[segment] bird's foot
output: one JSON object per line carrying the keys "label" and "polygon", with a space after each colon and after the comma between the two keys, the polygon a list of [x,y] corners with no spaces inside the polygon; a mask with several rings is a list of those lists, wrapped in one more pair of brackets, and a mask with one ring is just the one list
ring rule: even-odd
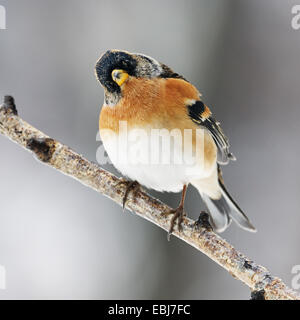
{"label": "bird's foot", "polygon": [[182,205],[181,204],[178,208],[167,211],[162,213],[162,216],[167,216],[171,214],[173,215],[173,216],[170,223],[170,227],[168,233],[168,240],[170,240],[170,237],[174,229],[176,221],[177,221],[178,231],[181,232],[182,230],[182,224],[184,216],[186,216]]}
{"label": "bird's foot", "polygon": [[118,185],[125,185],[126,187],[125,192],[124,194],[122,203],[123,211],[125,210],[125,206],[128,198],[129,193],[132,192],[133,192],[133,195],[136,196],[137,192],[140,191],[140,184],[136,181],[129,181],[123,178],[118,182]]}
{"label": "bird's foot", "polygon": [[201,211],[199,216],[197,220],[194,224],[194,228],[197,230],[199,230],[201,227],[207,229],[205,230],[212,231],[213,229],[209,221],[209,217],[210,217],[208,213],[204,211]]}

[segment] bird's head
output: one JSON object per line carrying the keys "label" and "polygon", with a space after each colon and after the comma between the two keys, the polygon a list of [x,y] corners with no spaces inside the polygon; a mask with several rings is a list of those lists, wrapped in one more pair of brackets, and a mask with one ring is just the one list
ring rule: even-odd
{"label": "bird's head", "polygon": [[105,100],[107,104],[113,105],[117,103],[122,96],[122,87],[130,77],[151,79],[152,78],[182,78],[181,76],[173,72],[170,68],[150,57],[142,54],[132,53],[121,50],[109,50],[103,54],[97,62],[95,68],[96,76],[105,90]]}

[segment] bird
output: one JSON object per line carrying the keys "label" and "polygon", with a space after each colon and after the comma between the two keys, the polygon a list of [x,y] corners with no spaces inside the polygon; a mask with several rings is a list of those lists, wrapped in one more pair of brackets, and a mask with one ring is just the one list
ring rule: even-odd
{"label": "bird", "polygon": [[111,49],[102,54],[96,63],[95,70],[96,76],[104,90],[104,100],[99,119],[99,129],[101,140],[110,159],[118,171],[127,179],[127,187],[123,201],[124,206],[127,200],[128,193],[135,190],[139,185],[161,192],[181,192],[181,199],[178,207],[162,214],[166,215],[173,214],[170,224],[169,233],[171,235],[177,222],[179,232],[185,215],[184,203],[188,185],[193,185],[198,191],[208,210],[210,224],[216,232],[223,232],[230,224],[232,220],[240,227],[248,231],[257,231],[251,222],[226,189],[222,174],[221,166],[227,165],[231,160],[236,160],[234,155],[229,151],[229,141],[222,129],[219,122],[215,120],[210,109],[202,100],[202,96],[195,86],[168,66],[147,55],[139,53],[131,53],[125,50]]}

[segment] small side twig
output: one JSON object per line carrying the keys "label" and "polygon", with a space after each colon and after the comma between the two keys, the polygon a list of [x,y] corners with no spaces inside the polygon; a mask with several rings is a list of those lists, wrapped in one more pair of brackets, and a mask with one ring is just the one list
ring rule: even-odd
{"label": "small side twig", "polygon": [[[85,185],[106,196],[113,200],[122,206],[122,201],[124,194],[126,188],[117,177],[101,168],[97,165],[91,162],[61,143],[49,137],[26,122],[19,117],[12,97],[6,96],[0,111],[0,133],[26,149],[33,152],[40,161],[77,180]],[[188,218],[184,218],[181,232],[174,230],[173,234],[206,255],[225,269],[234,277],[247,285],[256,294],[260,291],[260,297],[267,299],[286,299],[299,300],[300,296],[295,292],[290,289],[277,277],[273,277],[267,269],[255,263],[239,252],[230,244],[201,223],[198,228],[194,228],[195,221]],[[141,217],[157,225],[167,231],[169,227],[170,217],[162,216],[161,213],[171,209],[165,204],[141,191],[137,191],[134,197],[128,193],[127,208],[131,210]],[[203,219],[206,225],[207,219]]]}
{"label": "small side twig", "polygon": [[265,293],[264,289],[260,289],[262,290],[252,291],[251,294],[251,299],[249,300],[265,300]]}

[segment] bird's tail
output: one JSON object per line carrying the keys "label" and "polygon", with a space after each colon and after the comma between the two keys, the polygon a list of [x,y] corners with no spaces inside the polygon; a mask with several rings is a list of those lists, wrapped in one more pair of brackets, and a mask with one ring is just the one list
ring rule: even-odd
{"label": "bird's tail", "polygon": [[213,227],[218,232],[222,232],[230,225],[231,219],[235,221],[240,227],[248,231],[256,232],[255,228],[251,223],[248,218],[237,204],[230,195],[226,189],[224,185],[220,168],[218,168],[218,182],[220,189],[219,188],[221,196],[217,198],[209,196],[208,194],[199,190],[200,194],[208,209],[211,215]]}

